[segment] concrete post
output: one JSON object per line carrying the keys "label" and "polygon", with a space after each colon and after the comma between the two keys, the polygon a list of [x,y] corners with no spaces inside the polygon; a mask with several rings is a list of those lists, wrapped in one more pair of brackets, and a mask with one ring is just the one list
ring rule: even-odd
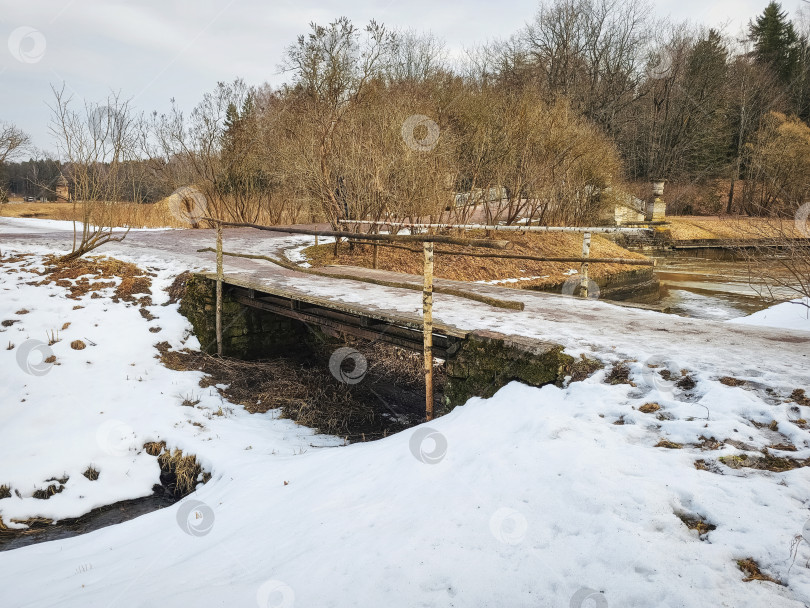
{"label": "concrete post", "polygon": [[658,222],[665,221],[666,211],[666,205],[662,198],[664,191],[665,180],[660,179],[652,181],[652,190],[653,198],[652,202],[648,204],[646,218],[644,218],[648,221]]}

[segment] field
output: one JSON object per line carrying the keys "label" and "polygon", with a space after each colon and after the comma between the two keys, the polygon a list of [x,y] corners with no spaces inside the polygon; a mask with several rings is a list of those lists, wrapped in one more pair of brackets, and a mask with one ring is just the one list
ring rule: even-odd
{"label": "field", "polygon": [[[151,228],[172,227],[179,228],[189,226],[179,218],[174,217],[170,211],[168,201],[165,199],[157,203],[140,205],[132,203],[120,203],[112,207],[113,211],[112,224],[116,227]],[[73,221],[82,219],[83,214],[83,204],[49,202],[45,203],[37,202],[10,202],[0,205],[0,217],[7,217],[30,218]]]}
{"label": "field", "polygon": [[801,234],[795,225],[793,218],[782,219],[762,218],[754,218],[739,216],[668,216],[669,228],[673,240],[710,239],[728,239],[732,240],[777,238],[781,236],[786,236],[790,238],[800,238],[807,235]]}

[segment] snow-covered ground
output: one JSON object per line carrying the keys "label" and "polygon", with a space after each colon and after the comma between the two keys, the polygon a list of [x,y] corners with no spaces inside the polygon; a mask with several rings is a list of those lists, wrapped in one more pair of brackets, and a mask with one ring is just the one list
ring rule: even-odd
{"label": "snow-covered ground", "polygon": [[[0,606],[462,606],[662,606],[807,606],[810,602],[810,527],[794,556],[790,547],[810,518],[810,480],[804,467],[781,473],[725,466],[717,459],[790,443],[797,451],[770,450],[774,456],[810,459],[810,408],[788,401],[791,389],[808,387],[808,331],[689,320],[544,294],[520,294],[528,308],[519,314],[445,296],[437,298],[437,316],[446,322],[551,339],[607,363],[609,368],[563,388],[508,385],[490,399],[474,399],[445,417],[377,442],[349,445],[278,418],[278,412],[252,415],[199,385],[200,373],[168,370],[156,358],[155,342],[196,347],[189,325],[162,291],[177,273],[191,267],[210,268],[210,256],[146,246],[148,232],[100,251],[153,271],[151,322],[134,306],[104,298],[68,300],[63,287],[31,285],[31,259],[3,267],[0,276],[0,320],[18,320],[2,330],[0,348],[0,480],[21,493],[0,501],[3,522],[33,516],[70,517],[114,501],[149,494],[159,475],[155,459],[142,452],[144,442],[159,440],[196,456],[213,478],[177,505],[81,536],[0,552]],[[419,294],[337,280],[317,281],[280,272],[272,280],[324,296],[407,310],[418,307]],[[32,225],[17,223],[18,237],[0,223],[0,250],[39,253],[65,244],[57,232],[28,238]],[[19,360],[19,347],[28,339],[44,340],[49,330],[59,330],[60,341],[50,347],[58,365],[41,365],[41,351]],[[735,561],[750,557],[784,585],[744,579]],[[625,360],[634,385],[605,383],[610,365]],[[33,491],[67,474],[66,488],[46,501],[32,498]],[[716,526],[703,540],[678,517],[696,517]],[[711,437],[734,442],[706,451],[696,445]],[[691,390],[675,386],[681,368],[697,383]],[[301,247],[300,237],[278,238],[279,250]],[[101,472],[96,482],[81,476],[90,464]],[[725,374],[746,382],[735,388],[719,381]],[[655,447],[662,439],[684,446],[680,450]],[[638,408],[655,401],[662,409],[644,414]],[[665,366],[674,373],[671,381],[655,373]],[[77,338],[89,345],[82,351],[69,348]],[[238,248],[263,248],[244,239]]]}

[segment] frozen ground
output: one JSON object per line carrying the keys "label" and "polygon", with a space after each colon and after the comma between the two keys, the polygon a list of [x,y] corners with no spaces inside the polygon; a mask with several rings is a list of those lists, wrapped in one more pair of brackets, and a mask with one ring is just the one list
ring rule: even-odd
{"label": "frozen ground", "polygon": [[[792,389],[808,387],[809,330],[783,321],[781,329],[734,323],[698,321],[545,294],[512,293],[527,303],[522,314],[437,295],[436,314],[444,322],[550,339],[609,364],[607,369],[565,388],[509,385],[489,400],[474,399],[443,418],[377,442],[347,446],[269,413],[254,416],[198,385],[200,373],[168,371],[154,358],[156,341],[195,347],[188,325],[161,290],[185,268],[211,269],[212,256],[194,250],[213,245],[210,231],[142,231],[100,251],[153,271],[153,322],[146,321],[135,307],[106,298],[66,300],[63,287],[31,285],[30,261],[4,266],[0,279],[0,320],[18,321],[2,329],[0,361],[0,480],[22,494],[0,500],[3,521],[34,516],[69,517],[109,502],[149,494],[159,474],[155,460],[141,450],[145,441],[160,440],[197,456],[213,478],[180,504],[89,534],[0,553],[0,606],[459,606],[684,606],[806,606],[810,604],[810,526],[794,557],[790,547],[810,518],[810,480],[804,467],[781,473],[723,465],[718,458],[795,446],[796,451],[770,450],[774,456],[810,459],[809,408],[787,400]],[[403,311],[417,311],[420,294],[266,269],[268,265],[228,259],[227,266],[311,293]],[[4,254],[66,248],[68,233],[36,221],[0,219],[0,247]],[[25,359],[39,376],[26,373],[18,363],[18,346],[71,322],[51,348],[58,365],[39,367],[38,352]],[[259,240],[242,231],[226,237],[226,249],[267,253],[301,247],[305,236]],[[735,561],[750,557],[784,585],[744,579]],[[610,364],[626,360],[632,384],[606,384]],[[44,501],[30,495],[67,473],[64,491]],[[701,538],[680,519],[698,518],[717,527]],[[695,382],[693,389],[675,386],[683,368]],[[88,481],[80,474],[91,464],[101,472],[98,481]],[[718,450],[701,450],[705,437],[719,440]],[[736,388],[719,381],[726,375],[746,382]],[[644,414],[638,408],[655,401],[662,409]],[[84,351],[69,348],[74,338],[89,343]],[[662,439],[682,445],[680,449],[655,447]],[[674,375],[670,381],[655,373],[665,367]]]}

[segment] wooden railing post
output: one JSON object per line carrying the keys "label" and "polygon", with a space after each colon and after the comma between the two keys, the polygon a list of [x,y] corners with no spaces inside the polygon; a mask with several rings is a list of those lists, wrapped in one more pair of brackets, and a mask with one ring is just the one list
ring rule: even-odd
{"label": "wooden railing post", "polygon": [[424,276],[423,299],[423,331],[424,353],[425,390],[426,400],[426,421],[433,420],[433,368],[432,337],[433,325],[432,316],[433,294],[433,242],[424,241]]}
{"label": "wooden railing post", "polygon": [[224,275],[223,270],[223,254],[222,231],[222,223],[218,221],[216,231],[216,273],[217,277],[216,284],[216,302],[215,306],[216,312],[216,319],[215,323],[217,347],[217,355],[222,357],[222,288]]}
{"label": "wooden railing post", "polygon": [[[580,270],[581,280],[581,297],[588,298],[588,284],[589,280],[588,275],[588,261],[582,261]],[[590,250],[591,232],[583,232],[582,258],[586,259],[590,257]]]}

